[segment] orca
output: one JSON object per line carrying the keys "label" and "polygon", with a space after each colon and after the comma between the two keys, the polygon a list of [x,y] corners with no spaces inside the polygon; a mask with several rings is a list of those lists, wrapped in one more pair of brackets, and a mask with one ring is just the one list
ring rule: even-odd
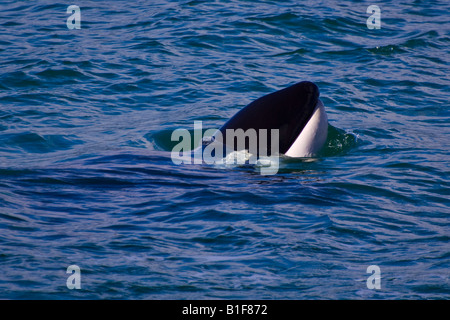
{"label": "orca", "polygon": [[[236,130],[241,129],[245,131],[252,128],[258,135],[259,142],[261,129],[266,129],[268,139],[270,142],[272,129],[277,129],[278,150],[272,150],[270,143],[264,146],[265,150],[261,150],[261,143],[257,147],[257,153],[271,156],[276,153],[295,158],[313,157],[317,155],[326,141],[328,132],[328,120],[324,105],[319,98],[319,88],[313,82],[302,81],[288,87],[261,97],[247,105],[228,120],[218,131],[222,143],[232,150],[240,151],[234,141],[227,141],[226,130]],[[245,143],[244,149],[250,149],[248,138]],[[213,135],[212,140],[217,137]]]}

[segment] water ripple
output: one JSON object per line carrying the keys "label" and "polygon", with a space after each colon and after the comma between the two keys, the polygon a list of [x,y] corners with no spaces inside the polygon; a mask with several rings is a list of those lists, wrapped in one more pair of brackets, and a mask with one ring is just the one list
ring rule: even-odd
{"label": "water ripple", "polygon": [[[169,2],[161,0],[148,2],[98,1],[81,4],[81,30],[67,30],[67,6],[44,0],[38,2],[2,1],[0,37],[0,261],[0,298],[13,299],[191,299],[207,298],[220,299],[447,299],[450,295],[448,280],[449,258],[449,133],[449,66],[448,3],[444,1],[406,3],[389,1],[381,5],[382,29],[367,30],[367,6],[356,1],[277,2],[264,1],[257,4],[239,0],[224,2],[196,1]],[[329,136],[321,155],[312,160],[281,158],[278,174],[262,177],[254,167],[222,168],[206,165],[175,165],[170,158],[172,130],[183,128],[193,132],[193,121],[202,120],[204,128],[219,128],[229,117],[256,98],[301,80],[316,81],[329,116]],[[78,263],[84,273],[82,290],[67,290],[65,268]],[[369,290],[366,286],[368,265],[379,265],[382,272],[382,290]]]}

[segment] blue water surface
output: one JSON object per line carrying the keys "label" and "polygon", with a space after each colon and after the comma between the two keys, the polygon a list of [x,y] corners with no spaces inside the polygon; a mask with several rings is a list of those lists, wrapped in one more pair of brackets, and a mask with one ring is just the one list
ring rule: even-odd
{"label": "blue water surface", "polygon": [[[450,3],[446,1],[379,1],[381,29],[368,29],[366,8],[375,3],[364,1],[159,1],[73,1],[81,10],[80,30],[68,28],[67,2],[39,1],[0,1],[0,299],[450,299],[450,236],[449,123],[450,77]],[[217,128],[253,99],[303,80],[316,82],[329,117],[329,136],[321,156],[313,159],[282,159],[276,175],[262,175],[252,166],[223,168],[204,164],[175,165],[171,158],[171,133],[176,129],[193,130],[194,121],[202,121],[204,128]],[[77,264],[81,271],[81,289],[68,289],[66,267]],[[367,269],[371,264],[379,267],[381,288],[369,289]]]}

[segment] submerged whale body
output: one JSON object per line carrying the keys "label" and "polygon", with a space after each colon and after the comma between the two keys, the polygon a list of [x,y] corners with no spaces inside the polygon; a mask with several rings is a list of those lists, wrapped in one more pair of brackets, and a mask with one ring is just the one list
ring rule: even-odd
{"label": "submerged whale body", "polygon": [[[319,89],[313,82],[303,81],[278,91],[266,95],[254,101],[239,111],[223,125],[213,137],[213,140],[219,138],[227,148],[236,151],[243,149],[252,150],[250,135],[245,137],[245,144],[237,145],[234,137],[227,139],[227,131],[240,130],[245,132],[254,131],[259,141],[255,147],[258,155],[262,154],[269,156],[276,154],[283,154],[290,157],[311,157],[317,155],[327,139],[328,121],[324,106],[319,97]],[[272,138],[277,138],[278,150],[274,150],[270,142]],[[265,137],[270,143],[264,144],[260,143]],[[264,138],[261,133],[264,132]]]}

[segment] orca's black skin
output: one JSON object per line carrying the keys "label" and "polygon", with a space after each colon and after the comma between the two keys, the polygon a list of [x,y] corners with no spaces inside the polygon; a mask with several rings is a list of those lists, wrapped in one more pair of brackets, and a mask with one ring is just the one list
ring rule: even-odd
{"label": "orca's black skin", "polygon": [[[220,128],[224,142],[226,143],[226,129],[241,129],[246,130],[252,128],[258,133],[260,129],[267,129],[267,145],[268,149],[265,154],[270,156],[271,137],[270,132],[271,129],[279,129],[279,151],[282,155],[287,152],[312,116],[319,98],[319,89],[314,83],[307,81],[303,81],[281,90],[266,95],[252,102],[244,108],[239,111]],[[230,146],[236,146],[236,143],[229,143]]]}

